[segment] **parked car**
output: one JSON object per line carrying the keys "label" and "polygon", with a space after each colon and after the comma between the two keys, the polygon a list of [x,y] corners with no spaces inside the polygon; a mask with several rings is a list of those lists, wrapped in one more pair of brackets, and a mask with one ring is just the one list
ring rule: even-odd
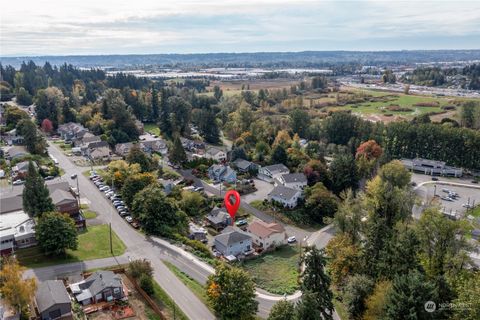
{"label": "parked car", "polygon": [[287,240],[288,243],[291,244],[296,242],[297,241],[295,236],[290,236]]}
{"label": "parked car", "polygon": [[136,221],[134,221],[131,223],[132,227],[134,227],[135,229],[139,229],[140,228],[140,224]]}
{"label": "parked car", "polygon": [[116,207],[116,208],[118,212],[119,212],[123,210],[126,210],[126,207],[124,206],[120,206]]}
{"label": "parked car", "polygon": [[77,178],[77,174],[73,174],[69,177],[71,177],[71,179],[76,179]]}
{"label": "parked car", "polygon": [[479,183],[478,180],[472,180],[471,183],[478,184]]}
{"label": "parked car", "polygon": [[118,211],[118,212],[121,217],[128,216],[129,214],[130,213],[126,210],[122,210]]}
{"label": "parked car", "polygon": [[113,203],[115,207],[124,206],[124,202],[122,201],[117,201],[119,202],[115,202]]}
{"label": "parked car", "polygon": [[438,178],[434,177],[432,177],[431,180],[434,181],[438,181]]}
{"label": "parked car", "polygon": [[90,175],[89,178],[91,180],[95,180],[93,179],[99,178],[99,176],[95,174],[94,175]]}
{"label": "parked car", "polygon": [[21,185],[25,183],[25,181],[23,180],[16,180],[11,184],[16,185]]}
{"label": "parked car", "polygon": [[54,176],[48,176],[43,179],[45,180],[47,181],[48,180],[53,180],[54,178]]}
{"label": "parked car", "polygon": [[241,226],[247,225],[247,223],[248,223],[246,219],[239,219],[239,220],[235,222],[236,226],[240,227]]}
{"label": "parked car", "polygon": [[105,192],[110,190],[110,187],[109,187],[105,185],[104,185],[98,189],[101,190],[99,191]]}
{"label": "parked car", "polygon": [[109,191],[105,193],[105,194],[107,198],[109,198],[116,193],[112,190]]}
{"label": "parked car", "polygon": [[194,190],[194,192],[199,192],[204,191],[204,188],[202,187],[195,187]]}
{"label": "parked car", "polygon": [[109,199],[113,202],[112,203],[116,201],[121,201],[122,199],[119,195],[115,195],[113,196]]}
{"label": "parked car", "polygon": [[125,220],[129,223],[133,222],[133,218],[131,216],[127,216],[126,215]]}

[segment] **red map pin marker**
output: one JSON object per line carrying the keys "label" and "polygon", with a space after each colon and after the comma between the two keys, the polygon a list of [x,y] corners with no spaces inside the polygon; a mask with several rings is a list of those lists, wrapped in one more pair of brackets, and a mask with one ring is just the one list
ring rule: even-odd
{"label": "red map pin marker", "polygon": [[[233,224],[234,218],[237,211],[240,205],[240,194],[235,190],[229,190],[225,195],[224,199],[224,203],[227,210],[232,219],[232,226]],[[235,201],[233,204],[231,201],[231,197],[233,197]]]}

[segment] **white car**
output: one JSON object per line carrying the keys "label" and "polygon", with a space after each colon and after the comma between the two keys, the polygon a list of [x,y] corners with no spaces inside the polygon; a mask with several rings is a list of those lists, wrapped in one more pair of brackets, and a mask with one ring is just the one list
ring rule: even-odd
{"label": "white car", "polygon": [[288,238],[287,241],[289,244],[295,243],[297,241],[295,236],[292,236]]}
{"label": "white car", "polygon": [[127,216],[126,215],[125,220],[129,223],[133,222],[133,218],[131,216]]}
{"label": "white car", "polygon": [[110,191],[110,187],[106,186],[104,186],[99,189],[99,190],[103,192],[107,192]]}

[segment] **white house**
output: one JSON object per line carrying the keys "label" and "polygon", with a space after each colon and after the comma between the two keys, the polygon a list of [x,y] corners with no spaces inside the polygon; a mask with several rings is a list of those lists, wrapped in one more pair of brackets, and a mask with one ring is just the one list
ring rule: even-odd
{"label": "white house", "polygon": [[220,162],[226,160],[226,153],[223,151],[219,149],[215,148],[212,147],[212,148],[207,149],[205,153],[205,157],[208,159],[212,159]]}
{"label": "white house", "polygon": [[265,181],[269,182],[273,182],[276,177],[277,179],[280,175],[285,174],[289,174],[290,172],[288,168],[285,165],[281,164],[276,164],[272,165],[263,167],[260,167],[258,171],[258,178]]}
{"label": "white house", "polygon": [[298,200],[302,195],[302,191],[295,189],[289,188],[281,185],[275,187],[267,196],[269,201],[275,201],[281,203],[284,207],[293,208],[297,206]]}
{"label": "white house", "polygon": [[304,173],[292,173],[290,174],[284,174],[278,177],[274,182],[275,186],[282,185],[286,187],[299,190],[303,190],[307,185],[307,179]]}
{"label": "white house", "polygon": [[281,224],[275,223],[267,223],[261,220],[256,220],[247,227],[247,232],[251,235],[253,243],[259,247],[266,249],[273,248],[283,245],[287,243],[287,238],[285,228]]}

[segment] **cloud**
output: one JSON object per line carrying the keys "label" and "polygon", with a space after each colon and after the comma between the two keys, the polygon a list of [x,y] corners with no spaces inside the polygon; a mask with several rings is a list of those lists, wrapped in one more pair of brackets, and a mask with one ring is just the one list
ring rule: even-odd
{"label": "cloud", "polygon": [[227,51],[234,52],[282,50],[328,50],[403,49],[478,48],[480,36],[480,1],[339,1],[281,0],[246,0],[242,1],[224,0],[187,0],[165,1],[138,0],[131,2],[108,0],[63,1],[59,0],[20,0],[4,5],[0,13],[1,55],[88,54],[133,53],[211,52]]}

